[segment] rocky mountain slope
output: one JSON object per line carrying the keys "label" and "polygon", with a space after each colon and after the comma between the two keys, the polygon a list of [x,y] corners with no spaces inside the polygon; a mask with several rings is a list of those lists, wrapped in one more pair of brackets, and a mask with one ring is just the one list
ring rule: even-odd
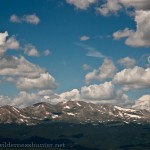
{"label": "rocky mountain slope", "polygon": [[125,108],[109,105],[102,105],[98,104],[88,103],[81,101],[69,101],[67,102],[61,102],[55,105],[53,105],[49,103],[44,102],[35,104],[22,109],[11,106],[4,106],[0,107],[0,123],[5,123],[3,124],[10,123],[8,124],[13,123],[30,125],[34,125],[42,123],[60,122],[79,123],[91,123],[95,124],[99,123],[116,122],[122,122],[124,123],[135,122],[139,123],[144,122],[150,122],[150,112],[146,110],[140,110]]}

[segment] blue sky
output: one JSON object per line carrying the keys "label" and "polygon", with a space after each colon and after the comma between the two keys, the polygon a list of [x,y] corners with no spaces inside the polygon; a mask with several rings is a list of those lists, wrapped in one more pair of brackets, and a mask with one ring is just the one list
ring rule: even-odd
{"label": "blue sky", "polygon": [[[146,69],[149,68],[148,56],[149,58],[150,44],[146,41],[150,41],[150,38],[145,34],[150,32],[148,19],[150,13],[149,8],[145,10],[146,4],[150,3],[146,0],[143,3],[139,0],[139,5],[138,6],[133,2],[117,0],[111,3],[114,4],[109,6],[110,0],[91,0],[93,1],[85,0],[81,1],[77,0],[29,0],[31,1],[24,0],[20,1],[16,0],[1,0],[0,9],[1,10],[0,17],[0,33],[4,33],[7,32],[9,36],[7,36],[3,44],[11,37],[14,37],[17,42],[19,42],[19,46],[14,48],[17,50],[8,50],[13,48],[7,48],[6,52],[1,55],[1,60],[7,56],[20,58],[22,56],[31,63],[44,69],[53,77],[54,77],[57,84],[57,88],[47,88],[43,87],[27,88],[18,87],[18,81],[8,82],[2,78],[13,77],[10,74],[1,74],[0,91],[0,95],[6,95],[13,98],[21,92],[29,93],[42,90],[51,90],[59,95],[61,93],[75,89],[79,90],[79,92],[84,98],[84,94],[80,89],[85,86],[90,88],[90,85],[99,85],[110,81],[113,85],[115,90],[121,90],[133,100],[137,99],[141,96],[149,93],[149,89],[150,85],[145,85],[146,83],[142,80],[140,83],[145,86],[135,85],[136,81],[132,82],[131,80],[127,83],[124,78],[120,79],[122,74],[117,78],[116,74],[128,68],[129,79],[131,77],[130,72],[134,71],[136,66]],[[98,70],[104,62],[110,66],[114,65],[115,68],[109,75],[105,73],[105,77],[102,79],[103,70]],[[97,76],[86,75],[94,71],[95,68]],[[142,15],[145,15],[145,20],[138,21]],[[123,63],[132,63],[130,66],[124,66]],[[118,61],[124,58],[129,58],[120,63]],[[84,69],[83,65],[87,64],[89,68]],[[14,77],[13,78],[20,80],[22,76]],[[143,22],[145,21],[146,29],[143,28]],[[88,83],[85,82],[86,78],[90,78]],[[110,69],[109,66],[104,65],[106,69]],[[124,86],[129,86],[125,91]],[[93,98],[89,96],[90,102]],[[139,33],[143,33],[142,38]],[[31,54],[31,49],[35,52]],[[147,76],[144,71],[143,76]],[[150,79],[145,79],[147,83]],[[138,30],[137,24],[140,26]],[[102,99],[107,101],[107,98]],[[45,53],[47,49],[48,54]],[[32,16],[32,18],[27,18]]]}

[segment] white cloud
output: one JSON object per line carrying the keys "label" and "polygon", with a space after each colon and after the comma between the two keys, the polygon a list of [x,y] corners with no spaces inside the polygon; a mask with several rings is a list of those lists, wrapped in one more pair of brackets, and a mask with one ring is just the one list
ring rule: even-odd
{"label": "white cloud", "polygon": [[134,47],[141,47],[141,46],[145,47],[149,47],[150,45],[150,38],[149,33],[150,35],[150,30],[149,25],[150,27],[150,11],[136,11],[135,17],[136,27],[136,31],[133,31],[133,33],[129,35],[127,39],[126,40],[126,44]]}
{"label": "white cloud", "polygon": [[148,0],[131,0],[133,1],[129,0],[119,0],[117,1],[125,7],[128,8],[132,7],[136,9],[137,10],[146,10],[150,9],[150,1]]}
{"label": "white cloud", "polygon": [[14,36],[10,37],[7,39],[6,39],[8,35],[7,31],[3,33],[0,33],[0,43],[1,41],[0,48],[0,56],[4,55],[8,50],[15,50],[19,49],[20,45],[19,41],[16,40]]}
{"label": "white cloud", "polygon": [[0,59],[0,75],[3,76],[19,77],[23,77],[34,78],[39,77],[39,75],[45,72],[45,70],[34,64],[33,64],[27,60],[22,56],[18,57],[12,56],[6,56],[1,58]]}
{"label": "white cloud", "polygon": [[140,10],[141,11],[136,11],[135,14],[136,29],[135,31],[133,30],[126,29],[122,31],[118,31],[113,34],[115,39],[117,37],[118,39],[124,37],[126,37],[122,35],[126,35],[127,38],[125,42],[127,46],[128,45],[134,47],[149,47],[150,45],[150,27],[149,29],[150,23],[150,11]]}
{"label": "white cloud", "polygon": [[26,44],[24,48],[25,55],[26,54],[29,56],[33,56],[38,57],[39,55],[39,53],[35,46],[34,46],[31,44]]}
{"label": "white cloud", "polygon": [[85,64],[82,66],[83,70],[86,70],[84,71],[92,69],[92,67],[90,65],[86,64]]}
{"label": "white cloud", "polygon": [[59,95],[62,100],[68,100],[66,101],[71,100],[79,100],[80,98],[80,94],[78,90],[79,89],[75,89],[71,90],[72,91],[62,93]]}
{"label": "white cloud", "polygon": [[48,102],[53,103],[54,101],[52,100],[56,99],[55,100],[59,98],[59,96],[52,91],[50,90],[41,90],[43,91],[32,92],[34,93],[30,92],[30,93],[26,91],[20,91],[17,96],[16,96],[13,98],[7,97],[9,96],[0,95],[0,106],[9,105],[18,107],[22,108],[33,105],[34,104],[40,102]]}
{"label": "white cloud", "polygon": [[54,93],[52,90],[48,89],[49,90],[40,90],[38,93],[39,96],[49,96],[49,98],[59,97],[55,94]]}
{"label": "white cloud", "polygon": [[100,103],[105,103],[116,104],[121,105],[119,104],[124,104],[129,101],[129,99],[127,95],[125,94],[120,90],[116,90],[114,85],[110,82],[106,82],[103,84],[98,84],[100,85],[95,84],[88,86],[82,86],[80,92],[78,89],[74,89],[70,91],[65,92],[58,95],[59,97],[58,99],[58,97],[51,100],[52,103],[57,103],[63,101],[70,101],[70,100],[74,101],[79,100],[87,102]]}
{"label": "white cloud", "polygon": [[35,103],[39,102],[38,95],[34,93],[27,93],[26,91],[23,91],[19,92],[19,93],[12,101],[11,105],[19,107],[25,107],[29,105],[31,105]]}
{"label": "white cloud", "polygon": [[84,99],[98,100],[102,99],[100,100],[114,99],[115,97],[115,91],[114,87],[111,82],[105,82],[104,84],[96,85],[96,84],[88,86],[85,86],[81,88],[81,94]]}
{"label": "white cloud", "polygon": [[32,105],[39,102],[52,102],[51,99],[55,99],[59,97],[59,96],[54,93],[53,91],[49,90],[41,90],[43,91],[39,91],[34,93],[29,93],[25,91],[20,91],[18,95],[13,99],[9,102],[9,105],[11,105],[23,108],[24,107]]}
{"label": "white cloud", "polygon": [[135,103],[132,107],[135,109],[144,109],[150,111],[150,95],[144,95],[140,97]]}
{"label": "white cloud", "polygon": [[23,17],[23,21],[24,21],[31,24],[37,25],[40,21],[39,17],[35,14],[31,14],[33,15],[26,15]]}
{"label": "white cloud", "polygon": [[23,20],[16,15],[14,13],[12,16],[11,14],[10,20],[11,22],[16,23],[21,23],[22,21]]}
{"label": "white cloud", "polygon": [[117,13],[122,7],[118,1],[120,0],[107,0],[107,2],[99,7],[95,9],[97,10],[96,11],[104,16],[107,16],[111,14],[117,14]]}
{"label": "white cloud", "polygon": [[100,58],[105,58],[105,57],[102,53],[98,51],[93,49],[89,49],[87,53],[86,52],[86,56]]}
{"label": "white cloud", "polygon": [[14,14],[11,16],[10,17],[10,21],[13,23],[20,23],[25,22],[30,24],[37,25],[40,21],[39,17],[35,14],[27,15],[22,16],[20,17]]}
{"label": "white cloud", "polygon": [[108,78],[112,78],[115,74],[116,70],[116,68],[112,60],[106,59],[105,59],[103,63],[100,67],[99,70],[99,74],[97,75],[97,79],[100,81],[102,81]]}
{"label": "white cloud", "polygon": [[147,65],[146,65],[149,69],[150,67],[150,56],[147,56]]}
{"label": "white cloud", "polygon": [[0,106],[7,105],[9,105],[11,103],[11,99],[7,96],[0,95]]}
{"label": "white cloud", "polygon": [[150,45],[150,37],[149,32],[150,34],[150,27],[149,29],[150,23],[150,10],[136,10],[135,13],[135,18],[136,28],[137,29],[133,30],[126,28],[123,30],[122,31],[120,30],[114,33],[113,32],[113,36],[115,39],[126,38],[125,43],[127,45],[134,47],[149,47]]}
{"label": "white cloud", "polygon": [[123,31],[121,30],[118,31],[114,33],[113,34],[114,39],[118,40],[122,38],[125,38],[129,36],[133,33],[133,31],[127,28],[126,27]]}
{"label": "white cloud", "polygon": [[135,66],[136,64],[136,60],[134,58],[126,57],[121,59],[117,62],[126,68],[131,68]]}
{"label": "white cloud", "polygon": [[14,38],[16,37],[11,36],[13,37],[11,37],[6,41],[5,45],[7,49],[15,49],[15,50],[19,49],[19,45],[20,47],[19,42]]}
{"label": "white cloud", "polygon": [[81,88],[81,99],[85,100],[86,101],[95,101],[103,103],[116,103],[116,101],[119,105],[119,103],[123,103],[128,100],[128,96],[122,93],[124,92],[115,90],[115,86],[110,82],[106,82],[103,84],[96,85],[96,84],[88,86],[85,86]]}
{"label": "white cloud", "polygon": [[58,86],[57,85],[54,78],[48,73],[42,73],[44,74],[39,74],[41,75],[37,78],[26,78],[24,77],[19,79],[17,83],[17,88],[21,90],[26,90],[41,89],[54,89]]}
{"label": "white cloud", "polygon": [[148,55],[147,60],[150,65],[150,56],[149,57]]}
{"label": "white cloud", "polygon": [[[53,89],[57,88],[57,84],[52,76],[42,68],[32,63],[27,60],[22,56],[9,56],[9,55],[5,53],[10,49],[16,50],[16,49],[20,48],[20,44],[19,43],[15,38],[14,36],[11,37],[7,39],[6,38],[9,34],[6,32],[0,34],[0,42],[1,40],[0,49],[0,56],[1,54],[0,61],[0,82],[7,82],[12,83],[20,90],[18,95],[14,98],[11,99],[8,97],[1,95],[0,98],[1,105],[7,105],[5,104],[18,106],[20,107],[24,107],[28,105],[36,103],[40,101],[49,101],[52,99],[60,97],[52,91]],[[35,47],[31,45],[27,45],[29,46],[25,48],[25,52],[29,55],[37,55],[37,53]],[[47,100],[46,97],[50,97]],[[26,93],[29,92],[30,90],[30,93]]]}
{"label": "white cloud", "polygon": [[118,12],[119,11],[123,9],[127,10],[131,8],[133,8],[133,12],[135,10],[149,10],[150,8],[150,1],[148,0],[106,0],[105,3],[100,6],[101,7],[96,8],[97,12],[104,16],[107,16],[113,14],[117,14]]}
{"label": "white cloud", "polygon": [[85,35],[80,37],[80,41],[86,41],[90,39],[90,37]]}
{"label": "white cloud", "polygon": [[52,52],[51,51],[47,49],[47,50],[44,51],[44,55],[47,56],[52,54]]}
{"label": "white cloud", "polygon": [[51,103],[55,103],[54,104],[58,103],[62,101],[71,101],[69,100],[74,101],[78,100],[77,101],[81,100],[80,97],[80,91],[77,89],[73,89],[73,90],[61,93],[62,94],[56,95],[54,96],[56,97],[51,99]]}
{"label": "white cloud", "polygon": [[45,69],[38,67],[40,66],[35,65],[28,61],[23,57],[6,56],[1,58],[0,59],[0,73],[1,77],[8,77],[4,79],[2,79],[2,81],[13,82],[15,83],[18,89],[23,90],[28,90],[50,89],[54,89],[57,87],[57,83],[56,83],[54,78],[47,72],[46,73]]}
{"label": "white cloud", "polygon": [[98,72],[95,68],[93,71],[86,74],[85,77],[85,83],[89,84],[90,82],[97,79],[97,74]]}
{"label": "white cloud", "polygon": [[8,35],[8,32],[6,30],[4,33],[0,33],[0,45],[3,45],[5,42]]}
{"label": "white cloud", "polygon": [[131,69],[132,68],[128,69],[125,69],[120,72],[116,73],[115,77],[114,75],[113,83],[115,84],[122,85],[124,90],[126,91],[134,89],[141,89],[150,88],[150,68],[145,69],[141,67],[135,66],[135,67]]}
{"label": "white cloud", "polygon": [[114,74],[115,76],[116,68],[114,64],[111,60],[107,59],[105,59],[103,63],[97,70],[95,69],[91,72],[88,73],[85,77],[85,82],[88,83],[89,83],[93,80],[103,81],[109,78],[113,78]]}
{"label": "white cloud", "polygon": [[75,6],[77,9],[81,9],[85,10],[92,4],[96,3],[98,1],[96,0],[66,0],[66,2],[70,4]]}
{"label": "white cloud", "polygon": [[[150,23],[150,1],[148,0],[106,0],[102,2],[104,3],[99,3],[100,6],[96,8],[96,11],[101,14],[101,15],[106,16],[114,14],[118,14],[118,12],[122,10],[126,12],[129,16],[130,15],[135,18],[136,29],[130,29],[126,27],[125,29],[114,32],[113,35],[114,39],[119,40],[117,39],[125,38],[125,44],[134,47],[150,47],[150,27],[149,29]],[[79,3],[75,0],[72,1],[74,1],[77,3]]]}
{"label": "white cloud", "polygon": [[96,50],[95,48],[84,44],[77,43],[74,45],[76,45],[86,50],[87,50],[86,56],[92,57],[101,58],[103,59],[107,57],[101,53],[101,52]]}

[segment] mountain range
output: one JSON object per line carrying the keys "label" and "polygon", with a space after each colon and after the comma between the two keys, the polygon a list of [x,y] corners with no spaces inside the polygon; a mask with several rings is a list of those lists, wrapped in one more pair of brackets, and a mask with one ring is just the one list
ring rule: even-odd
{"label": "mountain range", "polygon": [[11,124],[15,123],[16,124],[35,125],[43,123],[60,122],[64,122],[81,124],[90,123],[94,124],[105,123],[115,122],[128,123],[132,122],[139,123],[149,123],[150,121],[150,111],[146,110],[142,110],[133,108],[124,108],[122,107],[105,104],[97,104],[89,103],[81,101],[64,101],[54,105],[50,104],[51,103],[42,102],[34,104],[34,105],[23,108],[19,108],[7,105],[5,106],[0,107],[0,123],[3,124]]}

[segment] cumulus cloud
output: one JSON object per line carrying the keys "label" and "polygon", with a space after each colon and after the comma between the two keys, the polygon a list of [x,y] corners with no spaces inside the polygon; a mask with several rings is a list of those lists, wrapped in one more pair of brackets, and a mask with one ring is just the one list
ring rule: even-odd
{"label": "cumulus cloud", "polygon": [[93,71],[86,74],[85,77],[85,83],[89,84],[90,82],[97,79],[97,74],[98,72],[95,68]]}
{"label": "cumulus cloud", "polygon": [[44,74],[39,74],[41,75],[37,78],[20,78],[17,83],[17,88],[21,90],[27,90],[42,89],[54,89],[58,86],[57,85],[54,78],[48,73],[42,73]]}
{"label": "cumulus cloud", "polygon": [[7,39],[6,39],[8,35],[7,31],[3,32],[5,33],[0,33],[0,56],[4,55],[8,50],[15,50],[19,49],[20,45],[19,41],[16,40],[14,36],[12,36]]}
{"label": "cumulus cloud", "polygon": [[133,1],[129,0],[106,0],[104,4],[100,5],[101,6],[96,9],[98,13],[99,13],[104,16],[112,15],[113,14],[117,14],[118,12],[119,11],[123,9],[129,10],[127,9],[133,8],[133,10],[149,10],[150,8],[150,1],[148,0],[131,0]]}
{"label": "cumulus cloud", "polygon": [[148,0],[133,0],[135,1],[131,0],[133,1],[129,0],[118,0],[118,2],[124,6],[124,7],[129,8],[131,7],[136,9],[137,10],[146,10],[150,9],[150,1]]}
{"label": "cumulus cloud", "polygon": [[87,102],[100,103],[106,103],[122,105],[128,102],[129,100],[128,96],[125,94],[120,90],[116,90],[114,85],[110,82],[106,82],[102,84],[94,84],[89,86],[85,86],[81,87],[81,90],[75,89],[74,89],[70,91],[65,92],[58,95],[59,97],[52,99],[51,102],[56,103],[63,101],[74,101],[79,100]]}
{"label": "cumulus cloud", "polygon": [[9,105],[16,106],[21,108],[32,105],[39,102],[54,102],[50,100],[53,99],[60,97],[52,91],[50,90],[41,90],[43,91],[33,92],[35,93],[30,92],[30,93],[26,91],[20,91],[17,96],[10,101]]}
{"label": "cumulus cloud", "polygon": [[88,83],[89,83],[93,80],[103,81],[109,78],[113,78],[113,75],[114,77],[116,71],[116,67],[112,61],[113,60],[107,59],[105,59],[103,63],[98,69],[94,69],[93,71],[88,73],[89,74],[86,74],[85,78],[85,82]]}
{"label": "cumulus cloud", "polygon": [[92,69],[92,67],[90,65],[86,64],[85,64],[82,66],[83,70],[86,70],[84,71]]}
{"label": "cumulus cloud", "polygon": [[[13,83],[19,90],[19,94],[14,98],[10,98],[6,96],[1,95],[0,98],[1,105],[7,105],[5,104],[18,106],[20,107],[24,107],[31,104],[41,101],[50,101],[51,98],[58,98],[59,96],[51,91],[56,88],[57,88],[57,84],[54,77],[51,75],[44,69],[32,63],[26,59],[22,56],[16,56],[8,55],[7,52],[10,48],[11,49],[15,50],[20,48],[20,44],[19,43],[15,38],[14,36],[11,37],[7,39],[8,34],[9,33],[5,32],[0,34],[0,82],[6,82]],[[30,56],[38,56],[38,53],[34,46],[30,45],[26,45],[24,49],[25,53]]]}
{"label": "cumulus cloud", "polygon": [[148,60],[146,61],[147,65],[146,65],[149,69],[150,67],[150,56],[149,55],[145,57],[148,57],[146,59]]}
{"label": "cumulus cloud", "polygon": [[10,16],[10,21],[13,23],[20,23],[25,22],[30,24],[37,25],[40,21],[39,17],[35,14],[27,15],[22,16],[20,17],[14,14]]}
{"label": "cumulus cloud", "polygon": [[71,90],[72,91],[62,93],[59,95],[62,100],[68,100],[66,101],[71,100],[79,100],[80,98],[80,94],[78,89],[75,89]]}
{"label": "cumulus cloud", "polygon": [[90,37],[85,35],[80,37],[80,41],[86,41],[90,39]]}
{"label": "cumulus cloud", "polygon": [[108,78],[112,78],[114,75],[116,71],[116,67],[113,62],[113,61],[109,59],[105,59],[102,65],[100,66],[99,71],[100,71],[97,77],[99,81],[100,80],[101,81],[107,79]]}
{"label": "cumulus cloud", "polygon": [[50,102],[54,104],[58,103],[62,101],[76,101],[77,99],[77,101],[81,100],[80,97],[80,91],[77,89],[73,89],[73,90],[61,93],[59,95],[57,94],[56,93],[54,98],[51,98]]}
{"label": "cumulus cloud", "polygon": [[34,90],[45,89],[54,89],[57,87],[57,83],[56,83],[54,78],[47,72],[42,68],[28,61],[22,56],[18,57],[11,56],[7,56],[0,58],[0,76],[4,77],[8,77],[4,79],[1,79],[10,82],[15,82],[18,89],[23,90],[31,90],[36,89]]}
{"label": "cumulus cloud", "polygon": [[[134,47],[149,47],[150,45],[150,28],[149,30],[150,22],[150,1],[148,0],[133,0],[135,1],[127,0],[107,0],[105,3],[98,8],[97,7],[97,12],[98,12],[103,15],[106,16],[113,14],[117,14],[118,12],[119,11],[123,9],[128,10],[129,8],[130,12],[132,10],[132,14],[134,17],[135,22],[136,24],[136,28],[135,30],[133,29],[126,28],[122,30],[119,30],[113,33],[113,35],[114,39],[119,40],[117,39],[125,38],[125,44]],[[131,7],[132,9],[130,9]],[[131,12],[130,13],[131,15]]]}
{"label": "cumulus cloud", "polygon": [[125,69],[115,74],[117,75],[114,76],[113,83],[115,84],[122,85],[124,90],[126,91],[134,89],[141,89],[150,88],[150,68],[145,69],[141,67],[136,66],[133,68]]}
{"label": "cumulus cloud", "polygon": [[66,0],[66,2],[70,4],[75,6],[77,9],[81,9],[85,10],[92,4],[96,3],[98,1],[96,0]]}
{"label": "cumulus cloud", "polygon": [[7,97],[9,96],[0,95],[0,106],[9,105],[18,107],[22,108],[33,105],[34,104],[40,102],[45,102],[56,103],[56,102],[52,100],[56,99],[55,100],[59,98],[59,95],[55,94],[52,90],[40,90],[36,92],[34,92],[20,91],[17,96],[16,96],[13,98]]}
{"label": "cumulus cloud", "polygon": [[134,47],[142,47],[140,46],[146,47],[150,46],[150,35],[149,37],[150,29],[149,30],[150,22],[150,11],[146,11],[140,10],[142,11],[136,11],[135,17],[136,27],[136,31],[135,31],[131,34],[130,34],[126,40],[126,44]]}
{"label": "cumulus cloud", "polygon": [[131,68],[135,66],[136,64],[136,60],[134,58],[126,57],[121,59],[118,61],[119,64],[126,68]]}
{"label": "cumulus cloud", "polygon": [[96,11],[104,16],[107,16],[111,14],[117,14],[117,13],[122,7],[119,2],[119,0],[107,0],[107,2],[100,6],[101,7],[96,8]]}
{"label": "cumulus cloud", "polygon": [[0,46],[4,44],[8,35],[8,32],[6,30],[4,33],[0,33]]}
{"label": "cumulus cloud", "polygon": [[31,44],[26,44],[24,48],[24,53],[28,55],[29,56],[33,56],[38,57],[39,55],[39,53],[35,46]]}
{"label": "cumulus cloud", "polygon": [[45,70],[34,64],[33,64],[27,60],[22,56],[18,57],[14,56],[6,56],[1,58],[0,59],[0,75],[3,76],[19,77],[23,77],[34,78],[39,77],[40,74],[45,72]]}
{"label": "cumulus cloud", "polygon": [[11,105],[19,107],[25,107],[29,105],[31,105],[39,101],[38,99],[38,95],[34,93],[30,93],[32,94],[25,92],[27,91],[23,91],[19,92],[19,93],[12,101]]}
{"label": "cumulus cloud", "polygon": [[115,40],[119,40],[119,39],[128,37],[129,36],[133,33],[133,31],[127,28],[123,29],[125,30],[120,30],[116,32],[113,33],[113,37]]}
{"label": "cumulus cloud", "polygon": [[80,100],[80,94],[78,90],[77,89],[73,89],[73,90],[59,94],[59,95],[50,90],[41,90],[35,93],[31,93],[30,91],[30,93],[26,91],[22,91],[14,98],[10,104],[14,106],[23,107],[27,106],[40,102],[49,102],[53,104],[55,104],[62,101],[79,100]]}
{"label": "cumulus cloud", "polygon": [[11,99],[7,96],[0,95],[0,106],[7,105],[11,104]]}
{"label": "cumulus cloud", "polygon": [[86,101],[95,101],[103,103],[116,103],[116,101],[119,105],[119,103],[123,103],[128,100],[128,96],[124,94],[123,93],[122,91],[118,91],[116,90],[114,85],[110,82],[106,82],[103,84],[96,85],[98,84],[96,84],[88,86],[85,86],[81,88],[81,99],[84,99]]}
{"label": "cumulus cloud", "polygon": [[144,109],[150,111],[150,95],[144,95],[140,97],[135,103],[132,107],[135,109]]}
{"label": "cumulus cloud", "polygon": [[[118,12],[119,11],[123,9],[127,10],[131,8],[133,8],[133,10],[149,10],[150,8],[150,1],[148,0],[106,0],[99,3],[100,6],[96,8],[96,11],[102,15],[107,16],[113,14],[117,14]],[[95,3],[99,1],[97,0],[66,0],[66,2],[70,4],[75,6],[77,9],[81,9],[86,10],[90,5]]]}
{"label": "cumulus cloud", "polygon": [[104,84],[96,85],[96,84],[88,86],[85,86],[81,88],[81,94],[84,99],[89,99],[98,100],[103,99],[101,100],[114,99],[115,97],[115,93],[116,95],[114,87],[111,82],[105,82]]}
{"label": "cumulus cloud", "polygon": [[114,38],[117,39],[117,38],[119,39],[123,37],[127,37],[125,41],[126,45],[128,45],[134,47],[149,47],[150,45],[150,35],[149,37],[150,31],[150,27],[149,29],[150,23],[150,11],[140,10],[139,10],[135,12],[135,18],[136,26],[136,30],[134,31],[135,30],[126,29],[122,31],[118,31],[113,34]]}

